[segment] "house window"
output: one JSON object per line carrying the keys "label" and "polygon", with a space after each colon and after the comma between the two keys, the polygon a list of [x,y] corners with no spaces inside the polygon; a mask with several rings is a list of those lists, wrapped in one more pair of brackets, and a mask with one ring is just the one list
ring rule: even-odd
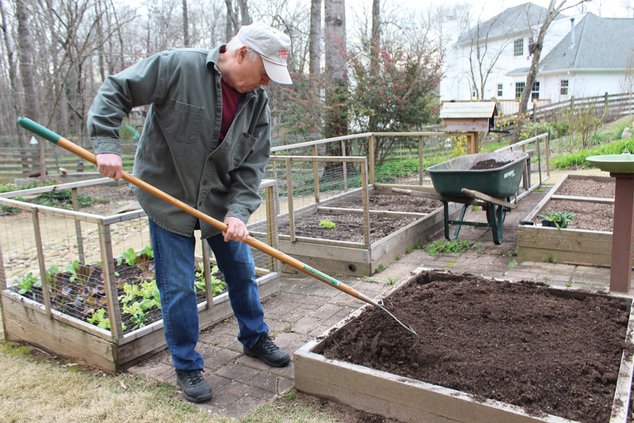
{"label": "house window", "polygon": [[529,54],[532,55],[534,51],[534,38],[531,36],[528,41],[528,46]]}
{"label": "house window", "polygon": [[525,41],[521,38],[519,39],[514,40],[514,56],[522,56],[523,54],[523,41]]}
{"label": "house window", "polygon": [[525,88],[525,82],[516,82],[515,85],[515,98],[519,100]]}
{"label": "house window", "polygon": [[563,95],[568,95],[569,83],[569,81],[567,80],[561,80],[560,83],[560,94]]}
{"label": "house window", "polygon": [[531,94],[531,100],[534,100],[539,99],[540,82],[538,81],[534,81],[533,84]]}
{"label": "house window", "polygon": [[503,97],[503,84],[497,84],[497,97]]}

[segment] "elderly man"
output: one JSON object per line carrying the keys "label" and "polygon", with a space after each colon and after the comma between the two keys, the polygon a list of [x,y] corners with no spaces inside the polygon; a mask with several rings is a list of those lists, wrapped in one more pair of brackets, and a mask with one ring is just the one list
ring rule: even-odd
{"label": "elderly man", "polygon": [[137,188],[135,195],[148,216],[154,257],[156,282],[160,291],[165,337],[183,396],[191,402],[208,401],[212,396],[212,390],[202,375],[203,357],[196,350],[199,334],[197,305],[194,287],[194,230],[199,229],[211,248],[227,283],[230,301],[239,326],[238,338],[246,355],[257,358],[271,366],[281,367],[289,364],[290,356],[277,347],[269,337],[258,292],[253,258],[249,246],[243,242],[249,236],[245,222],[260,204],[259,187],[270,152],[271,120],[267,94],[262,87],[272,81],[284,84],[292,84],[286,61],[290,47],[290,37],[275,29],[259,22],[241,28],[235,37],[226,44],[212,50],[194,49],[174,49],[156,54],[107,79],[94,99],[88,118],[88,129],[96,153],[98,169],[104,176],[121,179],[122,171],[118,132],[123,117],[135,106],[151,104],[135,156],[134,175],[226,224],[228,229],[222,234],[210,225]]}

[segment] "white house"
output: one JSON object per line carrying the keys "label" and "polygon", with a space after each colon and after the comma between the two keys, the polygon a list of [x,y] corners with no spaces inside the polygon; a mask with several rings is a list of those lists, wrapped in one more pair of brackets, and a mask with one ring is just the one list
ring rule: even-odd
{"label": "white house", "polygon": [[[584,15],[570,16],[560,15],[551,25],[544,40],[539,73],[532,89],[532,98],[542,103],[556,102],[571,97],[601,95],[605,93],[619,93],[631,90],[631,73],[634,42],[634,19],[600,18],[589,13]],[[547,14],[547,9],[532,3],[527,3],[505,10],[487,21],[479,23],[460,35],[447,57],[440,86],[441,101],[460,100],[497,100],[502,114],[516,112],[517,102],[525,85],[526,76],[532,58],[531,51],[532,42]]]}
{"label": "white house", "polygon": [[[624,18],[601,18],[588,12],[573,28],[543,59],[540,64],[538,78],[541,83],[542,96],[555,102],[567,100],[572,96],[578,98],[607,94],[627,93],[632,92],[634,85],[634,19]],[[526,71],[519,70],[511,74],[525,77]]]}

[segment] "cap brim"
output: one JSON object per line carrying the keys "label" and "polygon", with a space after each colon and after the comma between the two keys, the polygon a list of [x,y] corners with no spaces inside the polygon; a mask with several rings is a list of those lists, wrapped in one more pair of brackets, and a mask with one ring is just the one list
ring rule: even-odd
{"label": "cap brim", "polygon": [[280,84],[292,84],[292,80],[288,71],[287,67],[283,65],[279,65],[266,60],[263,57],[263,63],[268,77],[273,81]]}

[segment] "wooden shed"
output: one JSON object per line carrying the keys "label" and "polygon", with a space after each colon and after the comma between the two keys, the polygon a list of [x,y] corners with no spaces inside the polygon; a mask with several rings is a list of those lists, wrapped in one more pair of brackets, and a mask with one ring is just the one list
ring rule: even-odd
{"label": "wooden shed", "polygon": [[444,102],[441,108],[440,115],[444,131],[451,133],[465,134],[469,136],[469,153],[473,154],[478,152],[478,133],[482,132],[486,133],[493,129],[495,116],[497,116],[497,107],[495,102],[484,102],[465,101],[461,102]]}

